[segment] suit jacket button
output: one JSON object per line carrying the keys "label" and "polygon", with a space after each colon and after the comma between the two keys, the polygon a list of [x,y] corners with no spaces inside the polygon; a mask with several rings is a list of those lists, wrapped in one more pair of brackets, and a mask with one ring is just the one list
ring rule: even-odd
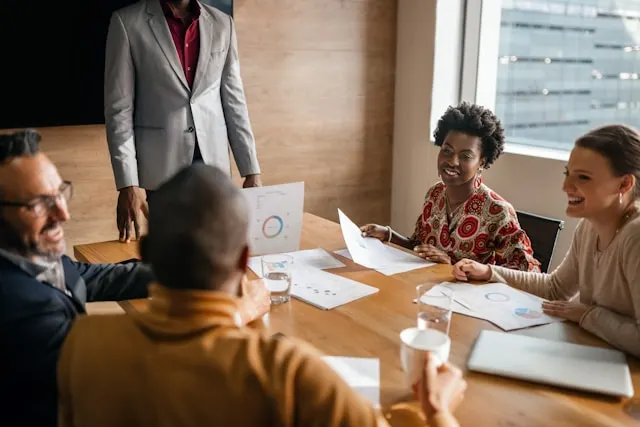
{"label": "suit jacket button", "polygon": [[194,132],[195,128],[194,130],[194,127],[189,127],[187,130],[188,133],[190,133]]}

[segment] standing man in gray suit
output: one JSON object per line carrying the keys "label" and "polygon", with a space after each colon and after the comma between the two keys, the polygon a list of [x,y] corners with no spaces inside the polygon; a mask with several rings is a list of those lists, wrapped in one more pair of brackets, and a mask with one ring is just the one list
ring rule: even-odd
{"label": "standing man in gray suit", "polygon": [[260,172],[240,74],[236,35],[232,17],[196,0],[143,0],[113,13],[107,37],[104,92],[107,139],[118,192],[117,222],[121,241],[128,242],[135,235],[140,237],[139,216],[147,203],[143,189],[150,193],[182,168],[198,160],[230,172],[230,146],[246,187],[261,186]]}

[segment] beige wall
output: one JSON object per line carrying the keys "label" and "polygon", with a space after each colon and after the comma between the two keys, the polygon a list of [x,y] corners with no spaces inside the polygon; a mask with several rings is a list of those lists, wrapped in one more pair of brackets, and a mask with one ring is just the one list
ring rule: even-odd
{"label": "beige wall", "polygon": [[417,1],[413,0],[398,0],[398,31],[397,42],[393,158],[391,224],[397,231],[408,234],[420,210],[425,192],[436,177],[431,169],[432,161],[429,133],[430,126],[429,121],[431,115],[432,79],[434,72],[436,10],[435,0]]}
{"label": "beige wall", "polygon": [[390,214],[394,86],[396,35],[396,0],[236,0],[234,6],[242,72],[265,185],[305,180],[305,210],[332,220],[337,220],[337,208],[341,209],[357,222],[388,222]]}
{"label": "beige wall", "polygon": [[[392,202],[392,226],[401,233],[410,234],[420,212],[426,190],[438,179],[435,167],[437,151],[430,142],[430,122],[432,107],[437,115],[443,113],[446,105],[457,102],[458,96],[450,86],[456,84],[456,78],[447,79],[455,65],[455,56],[460,48],[459,43],[451,34],[455,33],[451,18],[456,12],[456,0],[398,0],[398,29],[396,69],[395,117],[393,159]],[[577,222],[565,217],[566,198],[561,190],[563,169],[565,162],[513,154],[504,154],[484,175],[486,184],[513,204],[516,209],[565,220],[565,230],[561,232],[552,263],[551,268],[557,266],[568,249]]]}

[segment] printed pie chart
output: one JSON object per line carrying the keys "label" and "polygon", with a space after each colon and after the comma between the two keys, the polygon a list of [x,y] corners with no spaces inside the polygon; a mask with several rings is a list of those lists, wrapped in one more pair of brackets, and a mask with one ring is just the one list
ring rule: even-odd
{"label": "printed pie chart", "polygon": [[264,220],[262,230],[263,235],[267,238],[274,238],[281,234],[284,228],[284,222],[281,217],[276,215],[272,215]]}
{"label": "printed pie chart", "polygon": [[542,317],[543,313],[539,311],[526,308],[516,308],[514,314],[517,316],[528,319],[536,319]]}
{"label": "printed pie chart", "polygon": [[491,292],[485,294],[485,298],[490,301],[497,302],[506,302],[510,300],[509,296],[505,294],[497,292]]}

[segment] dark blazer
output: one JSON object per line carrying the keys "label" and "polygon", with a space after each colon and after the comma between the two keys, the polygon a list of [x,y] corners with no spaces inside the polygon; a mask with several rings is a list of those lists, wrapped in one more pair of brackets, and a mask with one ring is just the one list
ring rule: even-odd
{"label": "dark blazer", "polygon": [[95,301],[113,301],[147,297],[147,284],[152,280],[151,270],[139,263],[119,264],[94,264],[78,263],[65,256],[62,260],[68,294],[52,286],[40,282],[13,263],[0,256],[0,365],[2,369],[0,376],[0,426],[57,426],[57,399],[56,366],[61,345],[77,315],[85,313],[85,303]]}

